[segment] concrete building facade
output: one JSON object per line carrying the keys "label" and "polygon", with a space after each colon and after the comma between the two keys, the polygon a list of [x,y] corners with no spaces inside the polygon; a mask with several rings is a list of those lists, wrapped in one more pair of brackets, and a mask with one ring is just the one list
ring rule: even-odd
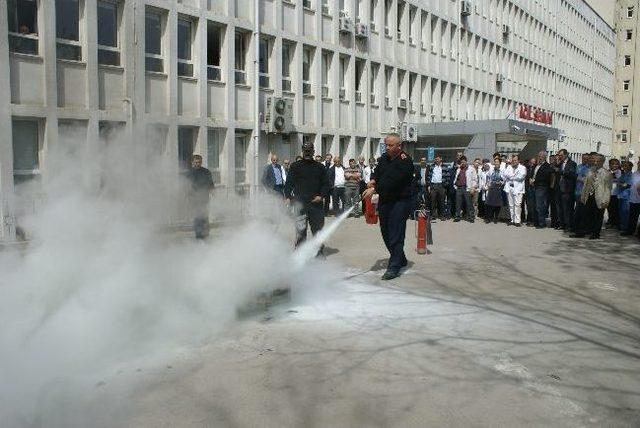
{"label": "concrete building facade", "polygon": [[614,131],[612,155],[619,158],[636,158],[640,152],[640,104],[637,100],[640,95],[640,69],[636,62],[640,48],[638,44],[639,36],[638,15],[640,11],[640,3],[636,0],[617,0],[615,7],[615,21],[617,56],[615,77],[616,76],[614,115]]}
{"label": "concrete building facade", "polygon": [[[10,0],[0,3],[0,30],[7,36],[0,39],[0,181],[2,197],[3,238],[11,238],[15,232],[15,185],[38,177],[46,169],[47,148],[73,138],[104,139],[119,129],[141,144],[158,137],[165,141],[154,148],[177,162],[186,162],[192,153],[201,153],[220,187],[235,189],[255,184],[256,172],[272,152],[283,158],[294,158],[304,138],[314,142],[317,153],[334,153],[343,157],[372,156],[378,149],[381,137],[403,123],[469,122],[514,117],[523,105],[534,107],[562,131],[558,139],[547,142],[551,151],[563,147],[575,154],[594,149],[609,153],[613,124],[615,33],[583,0],[258,0],[40,0]],[[292,109],[291,124],[285,119],[285,134],[268,132],[273,116],[265,106],[274,97]],[[419,140],[406,148],[417,155],[427,146]],[[454,147],[435,147],[446,156],[453,155]]]}

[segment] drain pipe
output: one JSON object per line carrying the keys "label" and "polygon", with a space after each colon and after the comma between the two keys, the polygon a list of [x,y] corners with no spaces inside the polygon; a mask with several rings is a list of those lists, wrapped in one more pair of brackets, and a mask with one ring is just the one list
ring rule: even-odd
{"label": "drain pipe", "polygon": [[254,154],[253,182],[250,191],[250,195],[257,196],[259,181],[259,161],[260,127],[260,109],[259,105],[260,95],[260,75],[259,71],[260,49],[260,13],[259,4],[260,0],[254,0],[254,86],[254,133],[253,156]]}

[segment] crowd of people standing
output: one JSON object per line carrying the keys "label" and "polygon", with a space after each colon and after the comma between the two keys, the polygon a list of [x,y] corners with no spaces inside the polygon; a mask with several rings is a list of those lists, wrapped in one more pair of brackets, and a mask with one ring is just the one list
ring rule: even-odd
{"label": "crowd of people standing", "polygon": [[[432,219],[474,222],[478,219],[495,223],[503,221],[516,227],[524,225],[540,229],[548,227],[566,231],[573,237],[599,239],[606,211],[608,228],[619,230],[622,236],[638,235],[638,218],[640,214],[640,161],[634,173],[632,162],[611,159],[605,169],[605,156],[594,152],[583,154],[580,165],[572,160],[564,148],[552,155],[542,151],[525,162],[518,154],[507,156],[496,152],[491,160],[476,158],[471,162],[459,151],[453,163],[445,164],[440,155],[436,155],[433,162],[427,163],[426,158],[421,158],[415,169],[415,209],[422,205],[429,209]],[[340,157],[327,154],[323,157],[317,154],[314,159],[325,167],[330,189],[324,200],[325,215],[340,214],[355,204],[355,208],[351,215],[358,217],[362,211],[358,203],[360,195],[369,181],[376,166],[376,160],[372,158],[367,164],[364,157],[349,159],[348,166],[344,166]],[[272,162],[264,168],[262,183],[266,188],[282,194],[288,168],[288,159],[281,166],[276,156],[272,156]]]}

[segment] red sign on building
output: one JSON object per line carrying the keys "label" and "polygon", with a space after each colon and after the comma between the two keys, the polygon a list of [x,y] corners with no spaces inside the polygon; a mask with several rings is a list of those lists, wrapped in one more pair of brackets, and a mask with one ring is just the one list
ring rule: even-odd
{"label": "red sign on building", "polygon": [[525,104],[521,104],[519,108],[518,115],[520,119],[528,120],[547,125],[552,125],[553,121],[553,113],[539,108],[530,106]]}

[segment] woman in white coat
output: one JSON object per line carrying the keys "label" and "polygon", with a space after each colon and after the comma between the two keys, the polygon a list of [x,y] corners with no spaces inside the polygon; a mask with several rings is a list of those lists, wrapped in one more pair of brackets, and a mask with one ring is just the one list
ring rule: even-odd
{"label": "woman in white coat", "polygon": [[527,171],[525,166],[520,164],[518,155],[512,155],[511,162],[505,169],[503,173],[504,185],[504,191],[506,192],[509,205],[511,223],[520,228],[521,224],[522,200],[525,192],[525,182]]}

